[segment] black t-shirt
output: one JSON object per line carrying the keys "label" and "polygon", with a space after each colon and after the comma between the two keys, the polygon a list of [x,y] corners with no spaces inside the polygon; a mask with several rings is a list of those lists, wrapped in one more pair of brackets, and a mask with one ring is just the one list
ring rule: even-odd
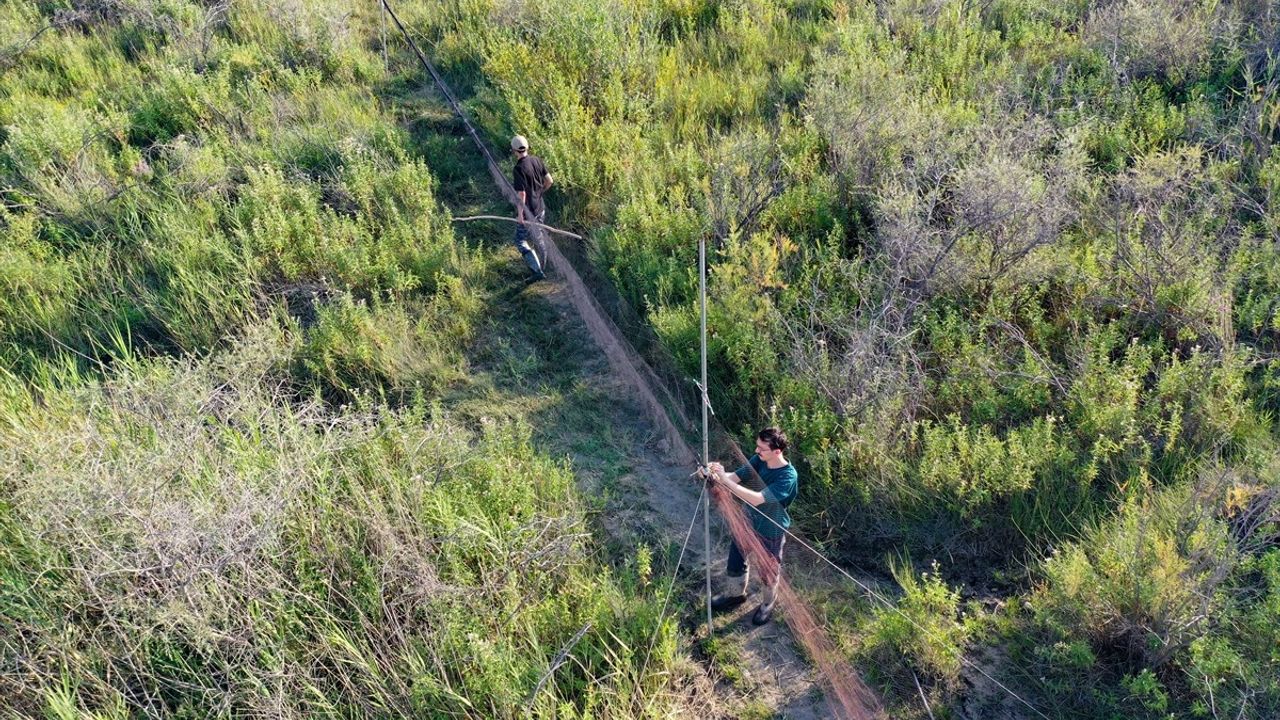
{"label": "black t-shirt", "polygon": [[544,190],[544,179],[548,173],[542,160],[536,156],[527,155],[516,162],[513,173],[514,179],[513,186],[516,192],[526,192],[526,206],[536,215],[541,214],[544,208],[542,197]]}

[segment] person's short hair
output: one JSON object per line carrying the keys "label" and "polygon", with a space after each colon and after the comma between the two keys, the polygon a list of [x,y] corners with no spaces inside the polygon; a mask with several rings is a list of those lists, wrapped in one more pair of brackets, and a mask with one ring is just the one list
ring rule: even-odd
{"label": "person's short hair", "polygon": [[771,426],[758,431],[757,439],[767,444],[771,450],[786,451],[788,443],[785,433],[780,428]]}

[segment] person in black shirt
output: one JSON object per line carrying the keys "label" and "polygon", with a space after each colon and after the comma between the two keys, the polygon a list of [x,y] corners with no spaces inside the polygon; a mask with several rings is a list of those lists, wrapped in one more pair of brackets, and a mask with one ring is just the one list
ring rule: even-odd
{"label": "person in black shirt", "polygon": [[541,246],[542,233],[534,234],[540,245],[538,253],[528,243],[530,232],[525,220],[545,223],[545,207],[542,196],[552,183],[553,179],[541,158],[528,153],[528,140],[518,135],[511,140],[511,146],[516,159],[513,171],[513,186],[519,200],[516,217],[517,221],[514,243],[532,272],[531,283],[545,278],[539,257],[545,258],[545,247]]}

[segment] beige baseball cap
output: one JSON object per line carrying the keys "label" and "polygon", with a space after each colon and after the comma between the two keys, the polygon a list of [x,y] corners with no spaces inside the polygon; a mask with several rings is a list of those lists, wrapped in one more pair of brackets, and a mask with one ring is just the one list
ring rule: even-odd
{"label": "beige baseball cap", "polygon": [[520,135],[515,135],[511,141],[511,148],[514,150],[523,150],[527,149],[529,145],[527,139]]}

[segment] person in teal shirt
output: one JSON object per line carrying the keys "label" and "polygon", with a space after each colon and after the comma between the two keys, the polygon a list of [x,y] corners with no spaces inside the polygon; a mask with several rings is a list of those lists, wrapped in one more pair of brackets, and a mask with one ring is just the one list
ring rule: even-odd
{"label": "person in teal shirt", "polygon": [[[785,542],[785,531],[792,524],[787,509],[794,499],[798,488],[798,474],[785,457],[787,442],[785,434],[778,427],[766,427],[757,434],[755,452],[746,465],[731,473],[726,472],[722,464],[713,462],[708,465],[711,477],[726,490],[745,502],[749,507],[746,512],[764,549],[778,561],[778,572],[766,581],[762,602],[753,617],[753,623],[759,626],[769,622],[777,597],[777,586],[781,576],[782,549]],[[721,594],[712,600],[712,609],[725,610],[736,607],[747,599],[750,573],[742,550],[735,541],[730,547],[726,567],[726,574],[736,590],[736,579],[741,578],[741,591]],[[754,490],[741,483],[757,474],[764,485],[760,490]]]}

